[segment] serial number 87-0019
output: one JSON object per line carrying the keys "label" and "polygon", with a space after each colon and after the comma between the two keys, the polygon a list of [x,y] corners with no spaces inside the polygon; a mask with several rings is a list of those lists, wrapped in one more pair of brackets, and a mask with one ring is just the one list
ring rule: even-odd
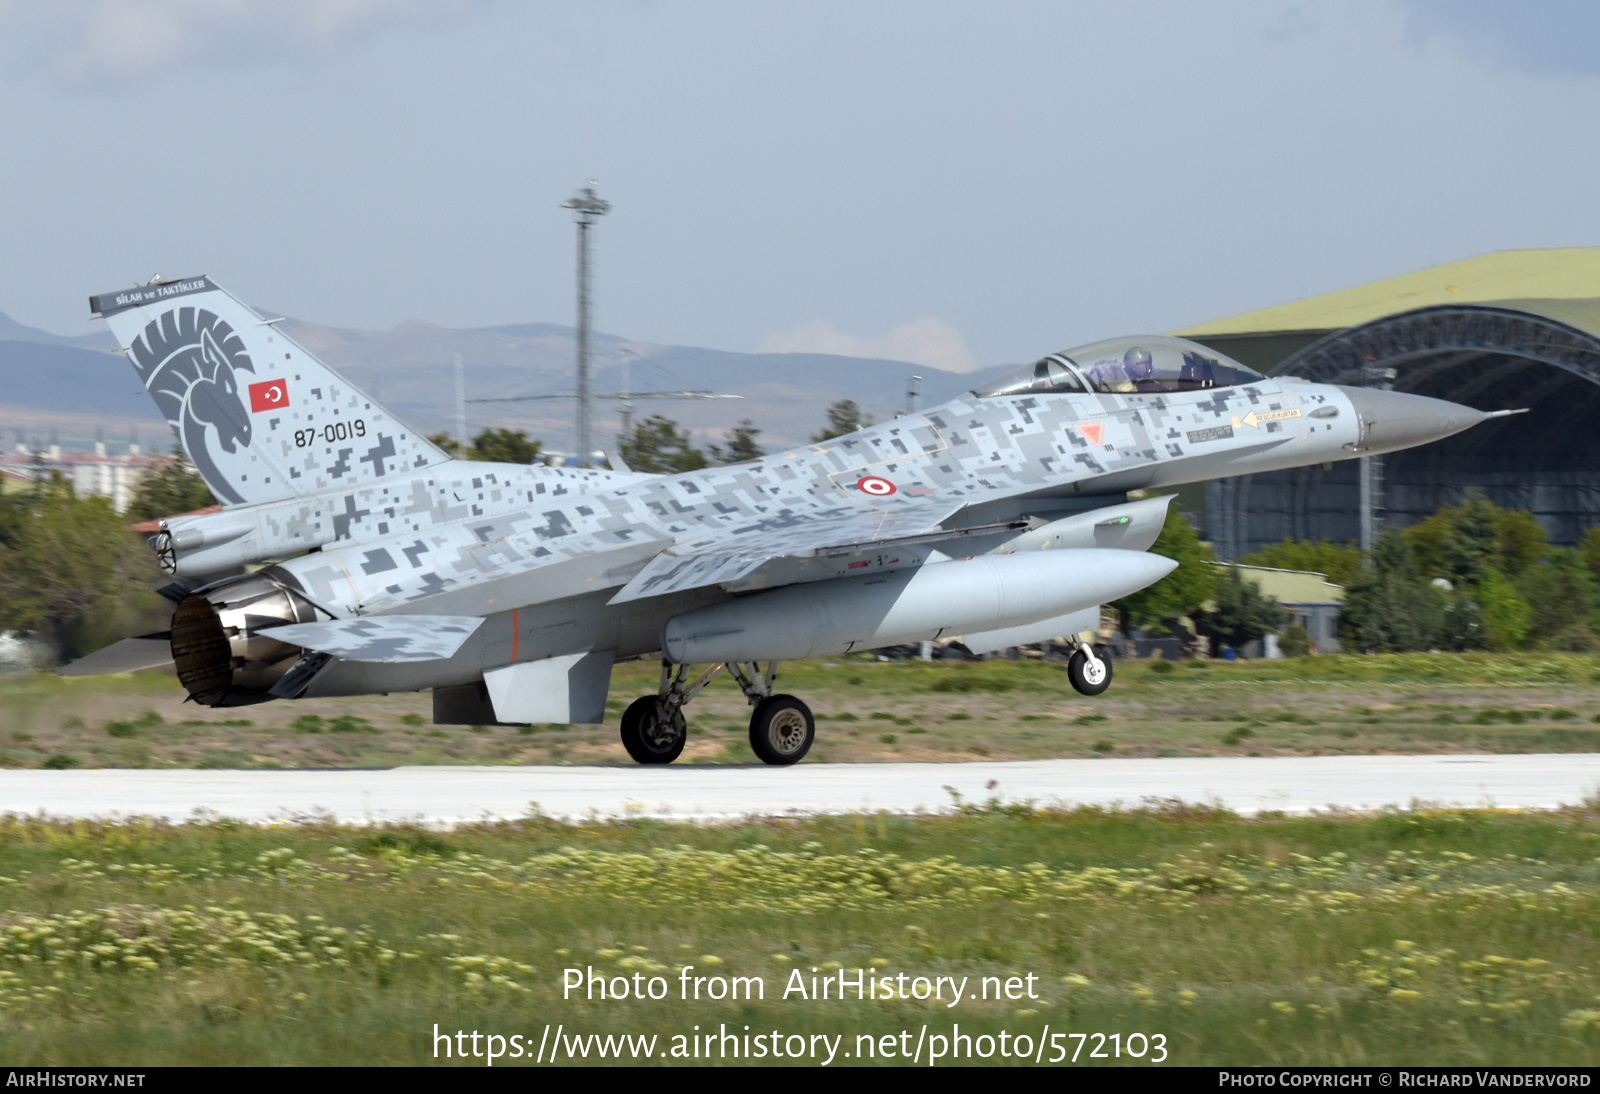
{"label": "serial number 87-0019", "polygon": [[[1085,1058],[1144,1057],[1148,1054],[1149,1061],[1155,1063],[1165,1062],[1168,1056],[1165,1035],[1135,1032],[1130,1034],[1077,1033],[1065,1034],[1066,1039],[1078,1042],[1071,1056],[1072,1062],[1077,1062],[1081,1053],[1090,1043],[1094,1046]],[[1056,1043],[1051,1047],[1065,1056],[1064,1047]],[[1051,1041],[1063,1034],[1054,1034]],[[1061,1057],[1057,1056],[1055,1062],[1060,1062]]]}
{"label": "serial number 87-0019", "polygon": [[320,436],[325,443],[333,443],[356,437],[364,437],[366,433],[364,420],[354,419],[353,420],[330,423],[320,429],[310,428],[295,431],[294,438],[296,446],[302,448],[312,446]]}

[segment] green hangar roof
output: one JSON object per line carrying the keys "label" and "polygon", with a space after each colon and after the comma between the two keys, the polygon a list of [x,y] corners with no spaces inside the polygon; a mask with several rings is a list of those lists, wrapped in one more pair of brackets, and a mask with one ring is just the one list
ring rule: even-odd
{"label": "green hangar roof", "polygon": [[1221,335],[1332,331],[1356,326],[1402,311],[1438,305],[1489,304],[1539,312],[1600,334],[1600,246],[1499,251],[1350,288],[1200,324],[1173,333],[1200,340]]}

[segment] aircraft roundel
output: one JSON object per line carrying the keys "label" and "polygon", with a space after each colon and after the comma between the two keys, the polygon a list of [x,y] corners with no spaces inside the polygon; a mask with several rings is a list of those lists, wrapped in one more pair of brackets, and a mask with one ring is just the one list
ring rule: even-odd
{"label": "aircraft roundel", "polygon": [[884,497],[894,494],[897,488],[893,483],[886,479],[875,476],[868,476],[859,480],[856,486],[862,492],[875,497]]}

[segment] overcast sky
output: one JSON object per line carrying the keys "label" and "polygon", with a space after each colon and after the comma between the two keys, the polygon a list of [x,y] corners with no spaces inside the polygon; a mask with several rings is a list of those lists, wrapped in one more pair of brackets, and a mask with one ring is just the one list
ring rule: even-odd
{"label": "overcast sky", "polygon": [[413,317],[453,326],[572,320],[572,225],[560,203],[590,176],[616,207],[598,229],[598,325],[634,339],[740,350],[815,350],[897,356],[952,368],[999,363],[1119,333],[1172,328],[1500,248],[1600,244],[1600,5],[1482,0],[1154,3],[724,3],[443,0],[0,0],[0,311],[63,334],[87,331],[85,297],[151,276],[208,273],[251,302],[319,322],[379,329]]}

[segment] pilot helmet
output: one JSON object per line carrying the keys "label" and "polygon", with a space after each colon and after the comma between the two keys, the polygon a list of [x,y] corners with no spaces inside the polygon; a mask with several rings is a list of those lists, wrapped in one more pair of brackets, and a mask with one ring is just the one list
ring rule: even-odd
{"label": "pilot helmet", "polygon": [[1143,347],[1135,346],[1126,351],[1123,358],[1124,369],[1131,380],[1149,379],[1153,372],[1153,359],[1151,353]]}

